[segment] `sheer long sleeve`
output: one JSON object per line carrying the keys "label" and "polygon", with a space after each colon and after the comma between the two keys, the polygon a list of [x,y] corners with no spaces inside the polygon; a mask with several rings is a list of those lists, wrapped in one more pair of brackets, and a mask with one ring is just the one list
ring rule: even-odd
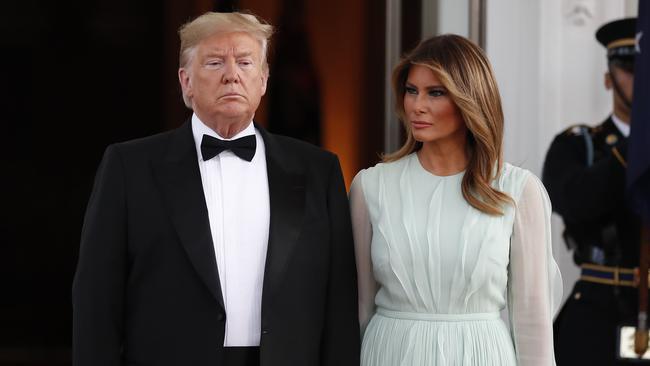
{"label": "sheer long sleeve", "polygon": [[374,277],[371,256],[371,249],[372,229],[368,210],[362,186],[362,176],[363,172],[360,172],[354,179],[351,185],[349,197],[350,201],[351,217],[355,250],[358,285],[359,315],[359,319],[362,336],[367,325],[375,310],[375,297],[378,287]]}
{"label": "sheer long sleeve", "polygon": [[527,179],[516,208],[511,244],[508,290],[508,304],[511,330],[517,358],[517,364],[521,366],[555,365],[553,345],[553,333],[552,326],[553,318],[559,307],[562,295],[562,281],[559,269],[552,255],[551,234],[551,204],[545,189],[537,177],[531,175]]}

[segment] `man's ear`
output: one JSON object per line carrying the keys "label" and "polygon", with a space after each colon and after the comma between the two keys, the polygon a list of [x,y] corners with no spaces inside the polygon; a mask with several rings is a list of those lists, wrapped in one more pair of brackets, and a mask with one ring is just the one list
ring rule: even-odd
{"label": "man's ear", "polygon": [[613,86],[610,72],[606,72],[604,75],[604,85],[607,90],[611,90]]}
{"label": "man's ear", "polygon": [[269,74],[268,70],[267,70],[262,73],[262,91],[261,95],[264,96],[267,88]]}
{"label": "man's ear", "polygon": [[178,73],[179,82],[181,86],[184,95],[190,97],[192,88],[189,71],[184,68],[179,68]]}

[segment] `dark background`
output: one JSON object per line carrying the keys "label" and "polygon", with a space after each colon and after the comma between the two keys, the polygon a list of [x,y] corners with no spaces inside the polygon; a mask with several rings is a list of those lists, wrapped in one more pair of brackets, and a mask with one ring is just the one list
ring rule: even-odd
{"label": "dark background", "polygon": [[107,144],[162,131],[166,126],[161,106],[164,99],[162,76],[164,10],[158,1],[113,1],[78,3],[27,0],[6,2],[1,5],[0,44],[2,55],[0,62],[2,129],[1,157],[2,161],[2,242],[0,252],[0,364],[64,364],[68,358],[71,336],[70,288],[77,257],[79,237],[84,211],[97,165]]}
{"label": "dark background", "polygon": [[[68,365],[70,361],[71,331],[71,285],[77,258],[80,232],[85,208],[97,166],[108,144],[160,132],[180,125],[191,113],[183,105],[177,79],[178,27],[187,20],[208,10],[227,11],[237,7],[237,1],[213,1],[96,0],[84,2],[24,0],[4,1],[0,7],[0,110],[2,121],[0,152],[2,179],[2,213],[0,223],[0,365]],[[371,59],[363,77],[367,82],[367,93],[362,102],[369,119],[359,121],[359,128],[365,129],[361,152],[355,159],[364,167],[376,162],[382,139],[382,128],[366,125],[372,121],[383,120],[383,43],[384,1],[363,0],[367,10],[367,48],[361,51],[366,59]],[[419,8],[414,0],[404,13],[404,46],[409,49],[419,37]]]}

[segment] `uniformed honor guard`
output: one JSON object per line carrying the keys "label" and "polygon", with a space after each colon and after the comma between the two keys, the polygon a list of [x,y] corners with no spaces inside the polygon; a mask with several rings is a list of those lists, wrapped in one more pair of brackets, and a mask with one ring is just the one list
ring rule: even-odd
{"label": "uniformed honor guard", "polygon": [[636,18],[627,18],[605,24],[596,31],[596,39],[607,49],[608,69],[605,75],[605,87],[613,92],[613,113],[602,123],[596,126],[576,125],[557,135],[550,147],[544,165],[543,180],[551,199],[554,210],[561,215],[565,224],[564,239],[573,252],[575,263],[581,267],[581,275],[555,322],[554,327],[556,360],[558,365],[611,365],[628,364],[621,356],[621,325],[636,325],[638,292],[636,286],[635,270],[639,264],[640,220],[626,205],[625,194],[626,150],[629,133],[633,86]]}

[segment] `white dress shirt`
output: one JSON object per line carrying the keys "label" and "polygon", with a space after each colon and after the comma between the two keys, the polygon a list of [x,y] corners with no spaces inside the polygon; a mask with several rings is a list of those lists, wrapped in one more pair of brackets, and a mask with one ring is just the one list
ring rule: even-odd
{"label": "white dress shirt", "polygon": [[629,137],[630,131],[630,126],[629,124],[624,122],[614,114],[611,115],[612,120],[621,133],[625,138]]}
{"label": "white dress shirt", "polygon": [[[226,322],[224,346],[259,346],[261,327],[261,305],[263,281],[269,234],[270,207],[265,148],[264,141],[252,122],[245,129],[229,139],[225,139],[208,127],[194,114],[192,118],[192,130],[198,154],[200,171],[208,212],[211,231],[226,314]],[[225,140],[229,140],[251,135],[256,135],[256,150],[252,161],[248,162],[238,157],[229,150],[224,151],[208,161],[203,161],[201,153],[201,141],[204,134]]]}

